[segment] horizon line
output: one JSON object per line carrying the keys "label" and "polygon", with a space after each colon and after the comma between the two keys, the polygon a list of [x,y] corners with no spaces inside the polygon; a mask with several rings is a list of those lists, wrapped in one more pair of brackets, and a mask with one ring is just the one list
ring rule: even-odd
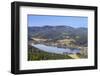
{"label": "horizon line", "polygon": [[49,25],[46,25],[42,26],[27,26],[30,27],[45,27],[46,26],[55,27],[59,26],[57,27],[61,26],[68,27],[79,28],[87,28],[89,27],[84,27],[80,26],[82,27],[76,27],[70,26],[66,25],[68,26],[64,25],[58,25],[60,26],[56,25],[58,26]]}

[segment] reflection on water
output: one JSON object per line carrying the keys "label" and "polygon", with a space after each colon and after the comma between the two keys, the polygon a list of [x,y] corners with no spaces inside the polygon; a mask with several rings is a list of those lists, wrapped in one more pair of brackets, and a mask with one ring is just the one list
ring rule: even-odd
{"label": "reflection on water", "polygon": [[52,46],[48,46],[43,44],[32,44],[33,47],[34,45],[34,47],[46,52],[54,53],[59,54],[71,54],[80,53],[80,50],[79,49],[75,49],[65,48],[60,48]]}

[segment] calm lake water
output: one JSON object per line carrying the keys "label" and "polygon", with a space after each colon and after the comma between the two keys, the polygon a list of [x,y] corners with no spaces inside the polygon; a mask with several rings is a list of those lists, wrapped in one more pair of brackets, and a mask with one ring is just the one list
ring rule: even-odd
{"label": "calm lake water", "polygon": [[65,54],[69,53],[68,54],[70,53],[75,54],[76,53],[80,53],[80,50],[78,49],[72,49],[74,50],[67,48],[60,48],[52,46],[47,46],[43,44],[32,44],[33,47],[34,45],[34,47],[46,52],[59,54],[62,54],[67,53]]}

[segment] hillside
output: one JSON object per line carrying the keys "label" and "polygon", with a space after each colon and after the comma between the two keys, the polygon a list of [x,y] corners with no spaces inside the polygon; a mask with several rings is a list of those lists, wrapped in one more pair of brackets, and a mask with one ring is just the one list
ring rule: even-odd
{"label": "hillside", "polygon": [[34,47],[30,46],[28,46],[28,50],[29,48],[28,53],[28,59],[29,61],[36,60],[51,60],[64,59],[72,59],[74,58],[68,55],[64,55],[52,53],[45,52]]}
{"label": "hillside", "polygon": [[28,35],[29,39],[34,38],[38,38],[47,39],[56,40],[67,39],[65,38],[69,39],[70,39],[70,38],[75,40],[77,45],[80,45],[87,46],[87,28],[82,27],[78,28],[76,28],[68,26],[61,25],[57,26],[53,26],[45,25],[47,26],[39,27],[34,26],[36,27],[28,27]]}

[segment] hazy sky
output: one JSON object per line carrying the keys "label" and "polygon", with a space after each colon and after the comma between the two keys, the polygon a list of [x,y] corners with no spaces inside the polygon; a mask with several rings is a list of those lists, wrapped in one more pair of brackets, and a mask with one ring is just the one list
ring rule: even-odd
{"label": "hazy sky", "polygon": [[28,15],[28,26],[42,26],[46,25],[55,26],[63,25],[75,27],[77,28],[78,27],[87,27],[88,23],[88,17],[72,16],[54,16],[40,15]]}

